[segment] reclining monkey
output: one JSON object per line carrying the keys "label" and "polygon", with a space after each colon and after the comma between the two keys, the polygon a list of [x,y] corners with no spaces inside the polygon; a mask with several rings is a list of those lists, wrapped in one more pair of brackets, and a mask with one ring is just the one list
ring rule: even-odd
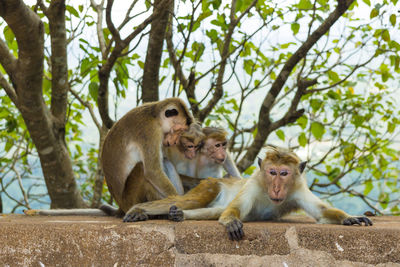
{"label": "reclining monkey", "polygon": [[133,207],[124,218],[124,222],[132,222],[145,220],[152,216],[167,214],[171,220],[180,221],[185,219],[194,220],[218,219],[221,224],[225,226],[231,240],[239,240],[243,238],[244,234],[242,221],[272,220],[278,219],[292,211],[302,209],[320,223],[327,223],[347,225],[359,224],[372,225],[371,221],[366,217],[351,216],[343,211],[329,206],[323,202],[308,189],[304,174],[305,162],[301,162],[295,153],[279,148],[272,148],[267,151],[265,159],[259,161],[260,168],[248,179],[219,179],[209,178],[203,181],[196,187],[183,196],[171,196],[162,200],[138,204]]}

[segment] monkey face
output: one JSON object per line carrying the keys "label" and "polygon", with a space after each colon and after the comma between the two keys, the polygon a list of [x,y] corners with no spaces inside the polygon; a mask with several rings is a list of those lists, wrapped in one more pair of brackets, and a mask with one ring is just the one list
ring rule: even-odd
{"label": "monkey face", "polygon": [[181,149],[184,154],[186,158],[191,160],[195,158],[196,155],[202,144],[202,142],[199,142],[195,143],[195,141],[191,141],[188,139],[184,137],[181,137],[180,139],[180,143]]}
{"label": "monkey face", "polygon": [[278,205],[284,202],[287,197],[288,193],[293,185],[294,184],[293,171],[289,166],[285,165],[274,165],[266,165],[263,169],[265,180],[266,185],[269,197],[274,204]]}
{"label": "monkey face", "polygon": [[213,160],[214,162],[219,164],[223,164],[227,156],[226,151],[227,140],[219,141],[218,141],[212,138],[208,138],[210,139],[207,139],[204,146],[207,154],[209,158]]}
{"label": "monkey face", "polygon": [[163,108],[160,113],[161,125],[163,133],[166,134],[168,133],[176,135],[179,139],[180,134],[184,131],[188,129],[188,125],[187,123],[188,119],[185,112],[177,105],[175,104],[171,104]]}

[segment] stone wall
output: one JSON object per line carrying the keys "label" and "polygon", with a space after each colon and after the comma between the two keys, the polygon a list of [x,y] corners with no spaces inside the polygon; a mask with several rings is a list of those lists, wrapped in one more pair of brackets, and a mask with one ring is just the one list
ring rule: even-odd
{"label": "stone wall", "polygon": [[122,223],[120,219],[105,217],[57,217],[12,215],[0,215],[0,266],[134,266],[138,265],[155,266],[284,266],[400,266],[400,217],[373,217],[374,226],[370,227],[330,225],[315,224],[312,219],[302,216],[291,216],[280,222],[252,222],[244,224],[245,238],[239,242],[229,240],[224,228],[215,221],[188,221],[177,223],[161,220],[133,223]]}

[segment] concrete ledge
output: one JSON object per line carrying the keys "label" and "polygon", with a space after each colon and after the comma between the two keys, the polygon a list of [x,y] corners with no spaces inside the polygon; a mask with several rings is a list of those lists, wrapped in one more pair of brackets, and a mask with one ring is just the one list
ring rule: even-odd
{"label": "concrete ledge", "polygon": [[0,263],[4,266],[127,266],[143,265],[170,266],[312,266],[400,266],[400,217],[373,217],[374,226],[370,227],[327,225],[315,224],[312,219],[302,216],[291,216],[280,222],[252,222],[244,224],[245,239],[239,242],[228,241],[224,228],[215,221],[188,221],[177,223],[161,220],[133,223],[122,223],[120,219],[105,217],[57,217],[14,215],[0,215]]}

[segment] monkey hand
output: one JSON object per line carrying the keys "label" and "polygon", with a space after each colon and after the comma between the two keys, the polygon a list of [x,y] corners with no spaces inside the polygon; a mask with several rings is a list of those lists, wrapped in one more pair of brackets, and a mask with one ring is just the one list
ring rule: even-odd
{"label": "monkey hand", "polygon": [[148,220],[148,215],[141,210],[132,210],[134,211],[130,211],[124,216],[123,221],[124,222],[132,222],[143,221]]}
{"label": "monkey hand", "polygon": [[168,219],[177,222],[179,222],[184,220],[184,216],[183,211],[176,206],[174,205],[173,204],[170,208],[168,216]]}
{"label": "monkey hand", "polygon": [[365,226],[371,226],[373,225],[372,221],[369,218],[362,216],[358,217],[349,217],[343,220],[342,223],[344,225],[355,225],[353,224],[362,225],[364,223]]}
{"label": "monkey hand", "polygon": [[233,240],[238,241],[242,239],[244,235],[243,228],[243,224],[239,219],[235,218],[234,219],[226,224],[226,228],[228,232],[229,238],[231,240]]}

